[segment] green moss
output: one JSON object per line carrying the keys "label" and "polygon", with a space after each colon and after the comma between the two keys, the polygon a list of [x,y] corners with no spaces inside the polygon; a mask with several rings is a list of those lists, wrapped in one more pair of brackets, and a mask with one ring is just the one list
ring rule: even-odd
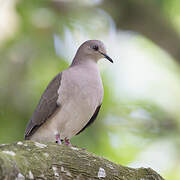
{"label": "green moss", "polygon": [[[103,168],[106,174],[106,179],[111,180],[119,180],[123,178],[125,180],[137,180],[141,179],[148,180],[164,180],[157,173],[150,169],[141,168],[139,169],[135,169],[122,166],[109,161],[101,157],[96,156],[84,150],[76,148],[72,148],[67,146],[62,145],[58,145],[54,143],[47,143],[45,147],[41,147],[30,141],[26,142],[21,142],[19,146],[17,143],[9,144],[11,145],[0,146],[0,173],[1,171],[0,178],[4,177],[13,178],[17,177],[17,174],[20,173],[24,175],[27,180],[29,177],[29,171],[33,174],[34,178],[42,177],[43,176],[49,179],[55,179],[56,176],[60,177],[64,179],[74,179],[78,177],[85,179],[91,178],[92,179],[99,179],[97,176],[100,168]],[[3,153],[3,151],[12,151],[16,154],[14,156],[7,154]]]}

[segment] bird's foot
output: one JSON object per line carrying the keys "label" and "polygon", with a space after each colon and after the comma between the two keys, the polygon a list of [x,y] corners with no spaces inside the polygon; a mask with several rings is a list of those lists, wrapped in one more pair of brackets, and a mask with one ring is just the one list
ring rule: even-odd
{"label": "bird's foot", "polygon": [[61,145],[62,143],[60,138],[60,134],[57,134],[56,136],[56,140],[57,144]]}
{"label": "bird's foot", "polygon": [[70,146],[72,146],[72,144],[71,144],[69,139],[65,138],[64,141],[65,145]]}

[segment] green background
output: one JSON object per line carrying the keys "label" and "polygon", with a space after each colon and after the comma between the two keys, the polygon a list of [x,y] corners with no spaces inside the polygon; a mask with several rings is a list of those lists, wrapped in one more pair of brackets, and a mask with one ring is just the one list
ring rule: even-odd
{"label": "green background", "polygon": [[90,0],[65,1],[61,0],[30,0],[0,0],[0,143],[8,143],[23,140],[25,127],[33,112],[39,100],[42,93],[51,79],[58,73],[68,67],[72,60],[79,45],[89,39],[98,39],[103,41],[107,48],[108,55],[114,60],[114,65],[102,59],[99,65],[101,72],[105,91],[103,104],[97,119],[91,126],[78,136],[72,138],[72,144],[79,146],[122,165],[134,167],[150,167],[157,171],[167,180],[180,180],[180,140],[179,136],[180,128],[180,70],[179,66],[180,58],[180,4],[178,0],[155,0],[148,2],[144,0],[110,1]]}

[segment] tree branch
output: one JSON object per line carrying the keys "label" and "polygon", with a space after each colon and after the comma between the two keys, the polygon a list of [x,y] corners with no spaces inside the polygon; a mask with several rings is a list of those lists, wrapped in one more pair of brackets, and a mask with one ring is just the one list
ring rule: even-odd
{"label": "tree branch", "polygon": [[105,9],[113,18],[116,24],[119,29],[131,30],[139,33],[143,35],[151,40],[158,45],[172,56],[180,63],[180,53],[179,49],[180,45],[180,37],[178,33],[169,19],[168,16],[165,15],[160,8],[159,8],[152,2],[144,0],[140,0],[136,1],[132,0],[110,0],[112,1],[105,0],[102,5],[101,7]]}
{"label": "tree branch", "polygon": [[0,146],[0,179],[14,179],[18,180],[29,179],[45,179],[49,180],[54,179],[60,179],[64,180],[69,179],[77,180],[94,179],[122,180],[163,180],[163,178],[150,168],[143,168],[135,169],[127,167],[122,166],[109,161],[101,157],[96,156],[88,152],[78,148],[65,146],[63,145],[58,145],[54,143],[41,144],[36,142],[26,141],[10,144]]}

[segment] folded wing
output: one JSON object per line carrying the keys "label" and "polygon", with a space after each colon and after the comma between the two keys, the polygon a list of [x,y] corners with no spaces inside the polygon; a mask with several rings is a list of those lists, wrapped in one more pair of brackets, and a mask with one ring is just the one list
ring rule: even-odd
{"label": "folded wing", "polygon": [[58,90],[61,84],[61,81],[62,73],[59,73],[49,84],[44,92],[41,97],[39,103],[36,108],[27,126],[25,133],[25,140],[30,139],[31,136],[36,132],[38,128],[50,118],[57,109],[61,107],[57,104],[58,94]]}

